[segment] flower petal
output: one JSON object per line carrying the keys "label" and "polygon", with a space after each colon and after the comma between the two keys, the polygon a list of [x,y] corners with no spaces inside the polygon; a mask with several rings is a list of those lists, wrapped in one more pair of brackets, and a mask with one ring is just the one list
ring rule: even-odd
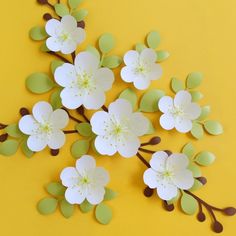
{"label": "flower petal", "polygon": [[174,128],[175,126],[175,121],[172,115],[168,114],[163,114],[160,118],[160,124],[163,129],[170,130]]}
{"label": "flower petal", "polygon": [[97,83],[97,84],[103,91],[107,91],[111,89],[112,87],[112,85],[114,81],[114,74],[111,69],[105,68],[101,68],[96,72],[95,77],[95,79]]}
{"label": "flower petal", "polygon": [[63,132],[64,131],[59,130],[55,130],[51,135],[48,141],[48,146],[52,149],[59,149],[64,145],[66,140],[65,135]]}
{"label": "flower petal", "polygon": [[76,88],[67,88],[63,89],[60,95],[61,97],[63,106],[64,106],[69,109],[75,109],[81,106],[82,104],[82,98],[79,94],[79,90]]}
{"label": "flower petal", "polygon": [[85,199],[85,191],[82,191],[80,187],[76,186],[78,187],[71,188],[67,188],[66,192],[65,193],[65,199],[71,204],[81,204]]}
{"label": "flower petal", "polygon": [[34,119],[32,115],[26,115],[22,117],[19,122],[19,128],[24,134],[31,135],[35,133],[35,132],[39,127],[39,126],[38,122]]}
{"label": "flower petal", "polygon": [[69,121],[69,117],[66,111],[61,109],[58,109],[54,111],[51,116],[50,119],[53,126],[53,128],[59,129],[63,129],[64,128],[68,125]]}
{"label": "flower petal", "polygon": [[81,173],[82,177],[84,175],[89,171],[94,170],[96,167],[96,163],[95,159],[91,156],[87,155],[82,156],[80,159],[79,158],[76,162],[76,168],[80,175]]}
{"label": "flower petal", "polygon": [[166,163],[168,158],[168,154],[166,152],[162,151],[159,151],[153,154],[151,159],[150,162],[151,168],[155,170],[156,171],[161,172],[165,171],[166,167]]}
{"label": "flower petal", "polygon": [[51,115],[53,111],[52,106],[47,102],[39,102],[34,105],[33,110],[32,112],[34,117],[38,122],[43,123],[49,121]]}
{"label": "flower petal", "polygon": [[78,44],[82,43],[85,39],[86,38],[86,34],[84,29],[82,28],[78,28],[80,27],[76,28],[74,32],[72,33],[72,37],[74,41]]}
{"label": "flower petal", "polygon": [[138,112],[131,114],[130,125],[130,127],[132,131],[135,135],[140,136],[144,135],[148,132],[149,126],[149,121],[142,113]]}
{"label": "flower petal", "polygon": [[67,16],[63,16],[61,20],[61,22],[63,29],[67,31],[72,32],[77,28],[77,22],[74,17],[73,17],[70,15],[65,15]]}
{"label": "flower petal", "polygon": [[181,170],[177,172],[175,172],[175,177],[174,175],[173,181],[176,186],[181,189],[185,189],[185,190],[189,189],[193,186],[194,182],[194,180],[192,172],[189,170]]}
{"label": "flower petal", "polygon": [[66,63],[61,66],[57,68],[54,75],[56,83],[63,87],[67,87],[71,86],[71,84],[76,82],[77,78],[75,67],[74,65],[67,63]]}
{"label": "flower petal", "polygon": [[58,29],[62,28],[61,27],[61,22],[55,19],[53,19],[49,20],[46,24],[45,29],[48,35],[52,36],[56,36],[55,37],[58,35]]}
{"label": "flower petal", "polygon": [[190,131],[191,131],[192,127],[192,122],[191,120],[179,117],[177,117],[177,119],[175,121],[175,127],[177,131],[182,133],[186,133]]}
{"label": "flower petal", "polygon": [[111,156],[115,154],[117,152],[117,148],[115,144],[114,144],[110,138],[111,137],[101,136],[97,136],[95,140],[95,145],[96,149],[99,153],[103,155],[107,155]]}
{"label": "flower petal", "polygon": [[187,156],[185,154],[179,153],[175,153],[171,155],[170,155],[167,161],[166,166],[167,164],[166,168],[169,170],[174,171],[176,172],[177,171],[183,170],[187,168],[189,164],[189,160]]}
{"label": "flower petal", "polygon": [[164,200],[170,200],[177,196],[178,192],[178,191],[177,187],[173,184],[169,182],[165,181],[162,181],[162,185],[161,183],[157,188],[157,193],[160,198]]}
{"label": "flower petal", "polygon": [[174,104],[175,106],[184,108],[188,106],[191,102],[192,101],[192,97],[190,93],[188,91],[182,90],[183,91],[179,91],[176,95],[174,99]]}
{"label": "flower petal", "polygon": [[105,101],[105,93],[99,89],[97,89],[92,91],[88,94],[86,94],[83,98],[83,104],[86,109],[91,109],[96,110],[100,108],[104,105]]}
{"label": "flower petal", "polygon": [[92,171],[91,176],[93,180],[93,183],[97,186],[106,186],[108,184],[109,180],[109,175],[107,171],[102,167],[97,167]]}
{"label": "flower petal", "polygon": [[67,39],[69,40],[65,40],[62,44],[61,51],[62,53],[68,55],[66,54],[70,54],[76,50],[77,45],[75,41],[71,39]]}
{"label": "flower petal", "polygon": [[150,85],[151,81],[150,80],[147,76],[143,76],[139,75],[139,76],[137,75],[134,79],[134,85],[137,89],[142,90],[143,90],[147,89]]}
{"label": "flower petal", "polygon": [[64,169],[63,170],[60,175],[60,180],[61,178],[62,184],[66,187],[71,187],[76,186],[79,181],[80,176],[79,175],[76,169],[77,168],[72,167],[68,167]]}
{"label": "flower petal", "polygon": [[160,79],[161,75],[162,77],[163,71],[160,65],[158,64],[153,64],[150,69],[150,72],[148,76],[150,80],[156,80]]}
{"label": "flower petal", "polygon": [[47,145],[47,140],[45,136],[43,135],[32,135],[28,138],[27,143],[27,145],[30,150],[34,152],[38,152],[43,150]]}
{"label": "flower petal", "polygon": [[103,111],[99,111],[95,113],[94,114],[92,117],[90,122],[92,127],[92,130],[95,134],[100,135],[105,135],[107,133],[106,128],[106,126],[110,119],[110,117],[108,113]]}
{"label": "flower petal", "polygon": [[62,45],[58,38],[54,37],[49,37],[46,41],[46,45],[48,49],[54,52],[57,52],[61,50]]}
{"label": "flower petal", "polygon": [[86,197],[87,200],[90,204],[95,205],[96,205],[102,202],[104,198],[105,192],[105,191],[104,187],[95,186],[97,187],[93,187],[88,189],[88,193]]}
{"label": "flower petal", "polygon": [[89,52],[82,52],[78,54],[75,59],[75,66],[78,73],[82,73],[86,72],[89,73],[93,72],[97,70],[99,66],[99,60],[96,56]]}
{"label": "flower petal", "polygon": [[112,114],[116,116],[117,117],[127,117],[131,116],[133,108],[132,110],[132,108],[131,103],[124,99],[117,99],[116,101],[110,104],[108,110],[109,110],[109,114]]}
{"label": "flower petal", "polygon": [[129,83],[129,82],[133,82],[135,79],[137,75],[137,73],[135,73],[135,69],[132,67],[126,66],[122,68],[121,72],[121,76],[122,80]]}
{"label": "flower petal", "polygon": [[155,50],[154,50],[150,48],[145,48],[141,53],[140,55],[140,59],[141,63],[148,64],[152,64],[156,62],[157,58],[157,54],[156,54]]}
{"label": "flower petal", "polygon": [[124,62],[127,66],[136,67],[138,65],[139,61],[139,56],[140,56],[138,52],[134,50],[131,50],[127,52],[124,56]]}
{"label": "flower petal", "polygon": [[201,113],[201,109],[199,105],[195,103],[191,103],[187,108],[186,106],[185,113],[188,119],[194,120],[198,118],[199,118],[199,117]]}
{"label": "flower petal", "polygon": [[157,188],[158,184],[158,177],[157,172],[156,172],[152,169],[151,168],[147,169],[144,173],[143,178],[144,182],[148,187],[152,189]]}
{"label": "flower petal", "polygon": [[174,105],[173,102],[173,98],[172,98],[169,96],[164,96],[159,100],[158,104],[160,111],[164,113],[168,113],[170,109],[171,110],[172,110]]}

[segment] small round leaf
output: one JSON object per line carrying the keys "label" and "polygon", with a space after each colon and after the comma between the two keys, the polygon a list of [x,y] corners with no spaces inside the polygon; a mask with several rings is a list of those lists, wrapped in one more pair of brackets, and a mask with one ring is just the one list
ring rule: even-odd
{"label": "small round leaf", "polygon": [[8,125],[5,129],[5,132],[10,136],[15,138],[19,138],[23,136],[23,134],[20,130],[18,126],[18,124],[10,124],[12,125]]}
{"label": "small round leaf", "polygon": [[51,71],[54,76],[54,74],[57,68],[63,65],[65,63],[63,61],[57,60],[53,60],[51,63]]}
{"label": "small round leaf", "polygon": [[158,32],[154,31],[152,32],[150,32],[147,37],[147,43],[150,48],[155,49],[157,48],[160,43],[160,34]]}
{"label": "small round leaf", "polygon": [[84,1],[82,0],[68,0],[68,3],[71,9],[75,9]]}
{"label": "small round leaf", "polygon": [[149,123],[149,128],[146,134],[147,135],[154,134],[156,131],[154,127],[152,122],[150,122],[152,121],[148,119]]}
{"label": "small round leaf", "polygon": [[196,164],[192,163],[190,163],[188,167],[188,169],[192,172],[193,176],[193,177],[197,178],[202,176],[201,171],[201,169]]}
{"label": "small round leaf", "polygon": [[193,215],[197,210],[198,206],[198,202],[191,196],[187,194],[183,193],[182,197],[181,198],[181,207],[184,212],[189,215]]}
{"label": "small round leaf", "polygon": [[94,206],[95,205],[90,204],[86,199],[84,202],[79,205],[81,212],[86,213],[92,210]]}
{"label": "small round leaf", "polygon": [[58,202],[58,200],[54,198],[50,198],[48,197],[46,198],[45,198],[39,201],[38,205],[37,206],[37,210],[38,210],[40,214],[47,215],[54,213],[56,210]]}
{"label": "small round leaf", "polygon": [[98,50],[94,47],[90,45],[88,47],[87,45],[86,51],[87,51],[93,54],[94,55],[100,60],[100,54]]}
{"label": "small round leaf", "polygon": [[99,38],[99,47],[102,53],[103,52],[105,54],[109,52],[114,48],[115,44],[115,40],[113,36],[114,35],[112,35],[108,33],[104,34]]}
{"label": "small round leaf", "polygon": [[112,218],[112,212],[109,206],[108,206],[103,203],[99,203],[101,204],[97,205],[95,212],[95,215],[98,222],[105,225],[110,223],[110,222]]}
{"label": "small round leaf", "polygon": [[169,58],[170,54],[168,51],[157,51],[156,55],[157,53],[157,62],[160,63],[164,61],[168,58]]}
{"label": "small round leaf", "polygon": [[138,43],[137,45],[136,43],[135,50],[138,51],[140,53],[146,48],[148,48],[142,43]]}
{"label": "small round leaf", "polygon": [[75,128],[78,132],[79,134],[85,137],[91,137],[93,134],[91,125],[88,123],[78,123],[80,124],[76,124]]}
{"label": "small round leaf", "polygon": [[176,93],[180,91],[185,89],[184,83],[180,80],[176,78],[172,78],[171,82],[171,86],[172,90]]}
{"label": "small round leaf", "polygon": [[190,91],[190,93],[192,97],[192,102],[197,102],[203,98],[205,96],[203,94],[197,91]]}
{"label": "small round leaf", "polygon": [[204,151],[200,153],[196,156],[195,161],[197,163],[200,165],[204,166],[208,166],[212,164],[215,160],[216,158],[214,154],[210,152]]}
{"label": "small round leaf", "polygon": [[195,148],[194,147],[191,143],[188,143],[183,147],[182,152],[183,153],[190,158],[192,158],[195,152]]}
{"label": "small round leaf", "polygon": [[62,199],[59,204],[60,204],[60,210],[62,214],[65,218],[69,218],[73,215],[74,211],[74,205],[72,205],[69,203],[64,199]]}
{"label": "small round leaf", "polygon": [[59,89],[55,91],[51,94],[50,99],[50,103],[52,106],[54,110],[58,109],[62,107],[62,101],[60,96],[61,92],[61,89]]}
{"label": "small round leaf", "polygon": [[122,62],[122,58],[118,56],[108,56],[104,58],[102,62],[102,66],[105,67],[112,69],[114,69],[118,67],[119,67]]}
{"label": "small round leaf", "polygon": [[135,109],[137,102],[138,99],[136,94],[132,89],[128,88],[129,89],[126,89],[122,92],[121,93],[119,96],[119,98],[125,99],[126,100],[130,102],[133,108],[133,110]]}
{"label": "small round leaf", "polygon": [[204,132],[204,130],[201,124],[194,122],[191,130],[191,133],[193,136],[194,137],[197,139],[199,139],[203,138]]}
{"label": "small round leaf", "polygon": [[115,198],[116,198],[117,195],[118,194],[111,189],[107,188],[105,190],[104,200],[111,200]]}
{"label": "small round leaf", "polygon": [[72,15],[76,20],[78,22],[83,21],[88,14],[88,11],[84,9],[80,9],[79,11],[76,11],[72,13]]}
{"label": "small round leaf", "polygon": [[31,158],[34,154],[34,152],[29,149],[27,143],[27,138],[25,138],[21,145],[21,149],[23,153],[27,158]]}
{"label": "small round leaf", "polygon": [[62,17],[66,15],[69,15],[70,13],[68,7],[63,3],[56,3],[58,4],[54,4],[56,5],[54,6],[56,14]]}
{"label": "small round leaf", "polygon": [[40,51],[45,52],[50,52],[50,48],[49,50],[46,44],[46,42],[43,42],[41,46],[40,47]]}
{"label": "small round leaf", "polygon": [[209,121],[205,121],[204,123],[204,127],[207,132],[212,135],[219,135],[223,133],[223,128],[221,124],[219,122],[210,120]]}
{"label": "small round leaf", "polygon": [[30,31],[29,34],[31,39],[36,41],[40,41],[46,39],[48,36],[46,32],[44,27],[40,27],[36,26],[37,27],[33,27]]}
{"label": "small round leaf", "polygon": [[77,159],[78,158],[88,153],[89,148],[90,144],[88,140],[79,140],[77,141],[72,144],[71,151],[72,156]]}
{"label": "small round leaf", "polygon": [[187,88],[192,89],[193,89],[199,86],[201,83],[203,79],[203,77],[202,73],[198,72],[192,72],[194,73],[190,73],[187,77]]}
{"label": "small round leaf", "polygon": [[60,183],[58,182],[51,182],[53,183],[49,183],[46,187],[47,192],[52,195],[55,196],[63,196],[65,193],[66,188]]}
{"label": "small round leaf", "polygon": [[191,189],[188,190],[192,192],[197,190],[201,188],[203,185],[199,180],[195,179],[194,178],[194,183]]}
{"label": "small round leaf", "polygon": [[197,119],[200,121],[205,120],[208,116],[210,114],[211,110],[210,106],[205,106],[201,108],[201,114],[199,118]]}
{"label": "small round leaf", "polygon": [[19,142],[15,140],[6,140],[5,142],[1,143],[0,144],[0,154],[6,156],[10,156],[14,155],[17,151],[19,144]]}

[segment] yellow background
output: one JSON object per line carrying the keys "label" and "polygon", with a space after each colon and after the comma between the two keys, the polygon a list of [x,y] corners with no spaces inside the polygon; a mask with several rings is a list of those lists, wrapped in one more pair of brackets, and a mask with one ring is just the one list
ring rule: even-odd
{"label": "yellow background", "polygon": [[[86,20],[87,39],[81,48],[89,44],[94,44],[101,33],[110,32],[116,36],[117,46],[114,52],[121,55],[128,50],[137,42],[142,42],[149,31],[156,29],[161,33],[162,39],[160,49],[170,50],[171,55],[170,59],[162,64],[164,70],[164,74],[161,80],[154,83],[153,87],[165,89],[171,94],[169,87],[170,77],[175,76],[182,79],[191,71],[202,71],[206,77],[200,90],[206,95],[201,104],[210,104],[212,108],[211,118],[220,120],[224,125],[225,133],[218,137],[205,136],[203,140],[197,142],[186,135],[181,135],[176,132],[167,132],[160,130],[157,121],[157,115],[152,117],[158,132],[164,141],[157,149],[171,149],[176,152],[189,140],[193,142],[199,151],[206,149],[215,153],[218,158],[213,166],[203,169],[203,174],[208,178],[208,185],[197,192],[202,198],[215,205],[222,206],[236,205],[236,193],[235,186],[236,170],[235,145],[236,123],[235,61],[236,49],[236,16],[235,12],[236,0],[123,0],[87,0],[83,5],[90,13]],[[144,167],[135,157],[127,160],[117,156],[112,158],[104,157],[98,158],[98,164],[102,165],[110,171],[111,177],[110,187],[116,190],[119,194],[118,198],[108,203],[113,208],[114,218],[110,225],[104,226],[96,224],[92,212],[84,215],[78,210],[70,220],[64,219],[59,212],[47,217],[39,215],[35,208],[37,201],[47,195],[43,188],[46,183],[58,179],[60,171],[66,166],[73,165],[75,161],[70,155],[69,148],[76,135],[72,135],[67,139],[67,144],[58,157],[51,157],[47,150],[28,160],[19,152],[13,157],[0,157],[0,180],[1,184],[0,207],[0,234],[5,236],[22,235],[28,236],[71,235],[169,235],[215,235],[210,230],[210,221],[208,216],[206,223],[199,223],[194,216],[186,216],[177,208],[175,212],[169,213],[163,210],[160,200],[156,197],[147,200],[142,193],[144,186],[142,179]],[[22,0],[20,1],[1,1],[1,12],[0,16],[1,32],[0,44],[1,62],[0,118],[1,122],[10,123],[16,122],[19,117],[18,112],[19,108],[23,106],[31,108],[34,103],[43,99],[48,99],[48,95],[40,96],[35,96],[26,91],[24,84],[25,78],[28,74],[38,71],[48,72],[50,62],[52,58],[39,52],[39,44],[31,42],[28,36],[28,30],[33,26],[44,23],[41,16],[48,10],[36,4],[34,0]],[[217,214],[218,219],[222,222],[225,228],[224,235],[236,235],[235,218],[227,217]],[[113,91],[108,94],[110,100],[115,98],[114,91],[119,92],[125,87],[118,77],[118,83]]]}

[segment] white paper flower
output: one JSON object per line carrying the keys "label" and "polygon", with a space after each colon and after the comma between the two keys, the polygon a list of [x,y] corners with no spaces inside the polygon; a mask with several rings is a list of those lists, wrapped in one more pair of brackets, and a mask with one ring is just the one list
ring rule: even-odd
{"label": "white paper flower", "polygon": [[23,116],[19,122],[19,129],[25,134],[30,136],[27,141],[27,145],[29,149],[35,152],[38,152],[44,149],[48,145],[52,149],[59,149],[64,145],[65,141],[65,135],[62,130],[62,129],[66,127],[69,121],[68,114],[64,110],[60,109],[53,111],[52,107],[49,103],[45,102],[39,102],[33,106],[33,115],[29,115]]}
{"label": "white paper flower", "polygon": [[97,150],[100,154],[112,156],[118,151],[120,155],[127,158],[133,156],[137,153],[140,146],[140,141],[138,137],[143,135],[147,133],[149,125],[148,119],[138,112],[133,113],[131,104],[127,101],[123,99],[117,99],[115,102],[111,103],[108,109],[108,112],[100,111],[96,112],[92,117],[91,122],[93,132],[98,135],[95,140],[95,146]]}
{"label": "white paper flower", "polygon": [[48,48],[49,49],[54,52],[58,52],[60,51],[64,54],[69,54],[75,51],[77,47],[78,44],[82,43],[85,39],[85,30],[79,27],[77,27],[77,22],[74,17],[70,16],[71,15],[67,15],[63,17],[62,17],[61,21],[54,19],[49,20],[46,24],[46,31],[47,33],[50,37],[47,39],[46,44]]}
{"label": "white paper flower", "polygon": [[160,78],[162,74],[162,69],[160,65],[156,63],[157,57],[156,53],[153,49],[147,48],[140,53],[134,50],[131,50],[126,53],[124,57],[124,62],[126,65],[121,71],[121,75],[122,79],[126,82],[133,82],[135,87],[140,90],[144,90],[148,88],[152,80],[156,80]]}
{"label": "white paper flower", "polygon": [[196,119],[200,116],[201,112],[201,109],[199,105],[195,103],[192,103],[192,98],[191,94],[187,91],[182,90],[184,91],[179,91],[176,95],[174,99],[168,96],[165,96],[160,99],[158,104],[160,111],[164,113],[160,118],[160,124],[164,129],[169,130],[176,128],[176,130],[182,133],[186,133],[190,131],[192,128],[192,121]]}
{"label": "white paper flower", "polygon": [[75,109],[83,105],[87,109],[100,109],[105,102],[105,91],[107,91],[111,88],[114,81],[114,74],[110,69],[106,68],[99,68],[99,59],[95,56],[89,52],[83,52],[78,54],[75,60],[75,65],[70,64],[66,63],[60,67],[56,69],[55,74],[55,79],[58,84],[64,88],[61,93],[61,96],[63,105],[69,109]]}
{"label": "white paper flower", "polygon": [[86,199],[90,203],[94,205],[98,204],[103,201],[105,192],[105,187],[109,181],[109,177],[108,173],[104,168],[100,167],[96,167],[96,163],[94,158],[92,156],[84,155],[76,162],[76,167],[71,167],[65,168],[62,172],[60,176],[62,183],[67,189],[65,193],[65,197],[67,201],[71,204],[80,204]]}
{"label": "white paper flower", "polygon": [[170,200],[177,196],[178,193],[178,189],[186,190],[191,188],[194,183],[194,179],[191,171],[187,169],[189,162],[188,157],[184,154],[173,154],[168,156],[166,152],[160,151],[155,153],[150,161],[151,168],[147,169],[144,173],[144,183],[149,186],[149,188],[153,189],[157,189],[157,193],[160,198],[164,200]]}

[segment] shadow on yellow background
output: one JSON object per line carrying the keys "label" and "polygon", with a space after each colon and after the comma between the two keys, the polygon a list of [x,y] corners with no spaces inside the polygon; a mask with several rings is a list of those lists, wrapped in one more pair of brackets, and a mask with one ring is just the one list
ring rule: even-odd
{"label": "shadow on yellow background", "polygon": [[[201,90],[205,96],[201,104],[210,104],[212,108],[211,118],[220,120],[224,124],[225,132],[221,137],[206,136],[202,141],[196,141],[185,135],[160,130],[158,124],[157,117],[153,116],[153,120],[163,141],[158,148],[163,149],[170,149],[177,153],[187,141],[192,141],[199,151],[206,150],[214,152],[218,158],[214,165],[203,170],[203,174],[208,178],[208,184],[197,193],[213,205],[223,206],[236,205],[236,193],[234,181],[236,177],[235,139],[236,129],[235,57],[236,53],[236,1],[232,0],[221,1],[217,0],[144,0],[86,0],[83,6],[89,10],[89,15],[86,20],[87,38],[81,49],[88,44],[94,44],[99,36],[105,32],[110,32],[116,36],[117,46],[114,52],[121,55],[133,47],[135,43],[143,41],[146,34],[150,31],[156,29],[161,33],[162,41],[160,48],[168,50],[171,54],[170,59],[163,63],[164,75],[161,80],[153,83],[153,87],[167,90],[171,94],[169,87],[170,77],[175,76],[182,79],[191,71],[203,71],[205,78]],[[161,207],[161,201],[156,197],[147,200],[142,193],[144,186],[142,179],[144,167],[135,157],[127,160],[117,156],[98,158],[98,164],[102,165],[110,171],[111,177],[110,187],[116,190],[119,194],[118,198],[108,203],[114,210],[114,218],[110,225],[102,226],[95,222],[92,213],[83,214],[78,211],[70,220],[64,219],[59,212],[47,217],[39,215],[35,208],[37,201],[45,196],[44,185],[53,180],[58,180],[60,171],[66,166],[74,165],[74,161],[69,152],[70,145],[76,138],[76,134],[67,139],[67,144],[58,157],[52,157],[45,151],[28,160],[19,152],[12,158],[0,157],[0,176],[1,186],[0,209],[0,234],[6,236],[23,235],[27,236],[72,235],[127,235],[215,235],[210,230],[210,222],[209,217],[205,223],[199,223],[194,216],[186,216],[178,208],[170,214]],[[38,71],[47,72],[52,58],[39,52],[39,44],[31,42],[28,37],[28,30],[33,26],[44,23],[41,16],[48,10],[36,4],[34,0],[22,0],[20,1],[2,1],[0,18],[1,30],[0,46],[1,60],[0,121],[6,123],[14,123],[19,118],[18,111],[20,107],[25,106],[31,108],[36,101],[48,99],[48,95],[40,96],[35,96],[26,91],[24,84],[25,77],[31,73]],[[216,216],[223,222],[225,228],[224,235],[235,235],[235,218],[225,217],[220,214]],[[109,95],[108,102],[115,98],[114,91],[118,92],[125,88],[118,78],[118,83]]]}

